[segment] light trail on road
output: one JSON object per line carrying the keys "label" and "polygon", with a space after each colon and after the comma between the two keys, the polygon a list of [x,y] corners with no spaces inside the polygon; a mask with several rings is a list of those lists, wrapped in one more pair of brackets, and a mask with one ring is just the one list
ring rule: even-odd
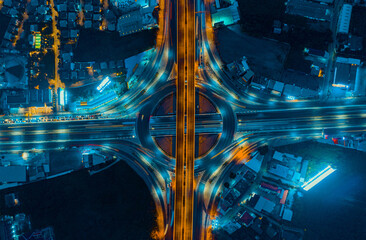
{"label": "light trail on road", "polygon": [[185,239],[189,240],[193,238],[193,206],[194,188],[193,184],[194,180],[195,136],[195,6],[194,1],[188,0],[177,0],[177,69],[176,92],[177,105],[176,130],[176,149],[175,186],[174,225],[173,239],[177,240],[181,240]]}

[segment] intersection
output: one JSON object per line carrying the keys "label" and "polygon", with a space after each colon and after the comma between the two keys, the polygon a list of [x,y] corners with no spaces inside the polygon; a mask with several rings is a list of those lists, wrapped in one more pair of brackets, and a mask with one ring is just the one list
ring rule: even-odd
{"label": "intersection", "polygon": [[[121,99],[111,108],[106,109],[106,113],[118,113],[124,108],[128,117],[120,117],[113,119],[83,120],[39,123],[30,123],[0,126],[0,152],[10,152],[57,149],[63,147],[92,144],[97,144],[118,154],[138,172],[152,191],[161,220],[160,227],[162,239],[209,239],[210,222],[215,213],[215,208],[219,199],[217,195],[226,177],[239,161],[244,162],[249,161],[254,150],[276,139],[320,138],[325,134],[343,133],[347,135],[366,130],[366,99],[349,99],[336,102],[300,101],[287,101],[267,96],[259,96],[252,92],[238,93],[232,85],[231,80],[221,69],[218,55],[213,42],[211,25],[208,12],[209,3],[202,0],[190,1],[163,1],[163,20],[161,32],[161,42],[157,49],[155,58],[147,65],[138,86]],[[219,139],[212,149],[204,156],[194,159],[195,134],[219,134]],[[176,110],[173,114],[162,116],[152,116],[152,111],[160,100],[172,93],[176,93]],[[157,146],[152,138],[157,136],[176,136],[176,158],[168,156]],[[209,114],[195,114],[196,104],[194,96],[197,89],[211,101],[217,109],[217,113]],[[195,42],[181,41],[181,34],[191,37]],[[180,18],[181,13],[187,14],[189,21]],[[186,30],[179,28],[180,24],[187,26]],[[202,56],[203,61],[198,65],[198,61]]]}

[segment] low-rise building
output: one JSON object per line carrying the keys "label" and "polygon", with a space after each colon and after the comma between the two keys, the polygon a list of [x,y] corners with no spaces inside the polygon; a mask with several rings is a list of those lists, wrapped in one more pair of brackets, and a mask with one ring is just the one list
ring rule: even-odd
{"label": "low-rise building", "polygon": [[330,21],[331,15],[331,10],[329,6],[315,2],[304,0],[288,0],[287,2],[286,13],[293,15],[297,15],[305,17],[311,19],[323,21]]}
{"label": "low-rise building", "polygon": [[154,9],[153,7],[150,7],[146,8],[140,8],[126,13],[119,17],[117,24],[117,30],[120,34],[120,36],[122,36],[138,32],[146,29],[150,29],[156,26],[156,22],[152,15],[152,13]]}
{"label": "low-rise building", "polygon": [[294,172],[287,167],[283,165],[279,164],[273,164],[269,170],[268,171],[269,173],[281,178],[288,180],[290,180],[293,176]]}
{"label": "low-rise building", "polygon": [[279,96],[281,96],[284,88],[284,83],[282,82],[277,81],[273,80],[270,79],[268,82],[267,88],[270,89],[272,94]]}
{"label": "low-rise building", "polygon": [[280,202],[280,204],[285,204],[286,202],[287,197],[289,192],[289,190],[285,189],[287,190],[282,189],[280,199],[281,197]]}
{"label": "low-rise building", "polygon": [[262,196],[260,196],[257,202],[253,208],[259,212],[265,211],[263,212],[271,213],[273,211],[276,204],[273,202]]}
{"label": "low-rise building", "polygon": [[285,207],[283,212],[282,219],[287,221],[291,221],[292,220],[293,212],[292,210]]}
{"label": "low-rise building", "polygon": [[266,182],[262,182],[260,185],[260,189],[261,188],[265,190],[267,190],[277,194],[281,192],[281,191],[278,186],[275,186]]}
{"label": "low-rise building", "polygon": [[258,173],[261,167],[263,160],[264,156],[259,154],[256,155],[246,163],[246,167],[247,167],[252,170],[256,173]]}
{"label": "low-rise building", "polygon": [[212,24],[213,26],[224,25],[231,25],[238,22],[240,19],[239,13],[238,10],[238,4],[237,2],[233,2],[233,4],[226,8],[223,8],[217,9],[211,14],[212,20]]}
{"label": "low-rise building", "polygon": [[355,85],[355,82],[361,61],[358,59],[349,58],[337,57],[335,65],[334,76],[332,86],[335,87],[345,88],[348,90],[353,90]]}
{"label": "low-rise building", "polygon": [[4,167],[0,166],[0,182],[3,183],[22,183],[26,182],[27,178],[26,166],[10,166]]}
{"label": "low-rise building", "polygon": [[283,153],[276,151],[275,151],[273,155],[273,159],[278,161],[280,162],[284,162],[295,161],[301,163],[302,159],[302,157],[296,157],[295,155],[287,153]]}
{"label": "low-rise building", "polygon": [[235,233],[234,232],[242,227],[243,226],[235,221],[232,221],[230,222],[224,226],[223,227],[224,231],[225,231],[229,234]]}
{"label": "low-rise building", "polygon": [[253,222],[256,216],[252,213],[250,213],[246,211],[240,216],[240,217],[237,221],[238,223],[243,225],[247,227],[249,227]]}
{"label": "low-rise building", "polygon": [[27,66],[27,60],[24,56],[14,55],[9,54],[9,55],[0,58],[0,89],[27,89],[28,85],[28,80],[26,64]]}

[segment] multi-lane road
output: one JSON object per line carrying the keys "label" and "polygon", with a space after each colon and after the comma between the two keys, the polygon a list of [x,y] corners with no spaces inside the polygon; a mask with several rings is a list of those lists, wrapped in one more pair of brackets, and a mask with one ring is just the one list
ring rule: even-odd
{"label": "multi-lane road", "polygon": [[[154,56],[138,79],[136,87],[116,102],[114,106],[103,109],[104,113],[120,113],[127,110],[129,118],[99,119],[11,124],[0,124],[0,152],[54,149],[76,145],[95,144],[109,148],[130,164],[142,177],[152,190],[159,215],[160,238],[169,239],[206,239],[210,235],[207,231],[218,200],[217,195],[227,174],[234,168],[239,160],[248,160],[251,154],[257,147],[276,139],[286,137],[292,138],[319,137],[323,134],[352,134],[366,131],[366,101],[362,99],[345,99],[338,102],[298,101],[286,101],[267,95],[261,95],[251,92],[238,92],[231,80],[221,69],[222,65],[214,45],[209,11],[211,2],[202,0],[161,1],[160,30],[158,36],[158,45]],[[221,135],[212,152],[200,159],[194,159],[194,134],[213,133]],[[153,116],[152,111],[157,102],[173,92],[177,92],[177,115]],[[177,135],[176,145],[177,160],[166,156],[154,144],[152,137]],[[217,108],[217,113],[209,114],[194,114],[196,107],[193,97],[197,88],[212,101]]]}

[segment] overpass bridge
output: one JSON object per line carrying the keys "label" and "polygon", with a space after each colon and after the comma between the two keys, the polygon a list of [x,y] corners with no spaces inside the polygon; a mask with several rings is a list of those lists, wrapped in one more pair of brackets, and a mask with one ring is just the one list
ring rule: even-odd
{"label": "overpass bridge", "polygon": [[[324,132],[350,134],[363,132],[366,128],[366,101],[362,99],[345,99],[339,102],[299,101],[295,102],[258,94],[248,91],[239,93],[232,84],[230,79],[222,70],[222,65],[214,44],[209,11],[211,1],[196,0],[184,2],[180,0],[172,1],[161,1],[161,28],[158,34],[158,46],[154,57],[138,80],[138,86],[116,101],[114,108],[98,109],[99,112],[112,113],[122,112],[135,117],[126,119],[111,119],[68,121],[0,125],[0,152],[56,149],[75,145],[96,144],[109,148],[134,167],[152,190],[159,214],[160,239],[173,239],[174,227],[172,219],[177,216],[174,210],[176,206],[173,200],[177,195],[176,188],[171,184],[176,177],[176,159],[167,156],[158,149],[153,141],[154,137],[167,137],[177,135],[177,125],[179,125],[180,137],[190,128],[190,145],[194,140],[191,134],[220,134],[220,140],[206,156],[194,159],[194,170],[181,177],[180,199],[187,197],[182,193],[184,182],[195,183],[193,191],[194,202],[188,206],[194,213],[190,222],[181,218],[180,230],[187,233],[186,237],[178,233],[176,238],[192,239],[209,239],[210,216],[215,212],[215,204],[219,200],[217,194],[227,175],[236,165],[238,160],[227,156],[235,156],[241,150],[241,162],[248,161],[252,152],[261,145],[282,137],[298,138],[305,137],[320,137]],[[195,28],[195,39],[202,51],[190,51],[195,48],[190,42],[179,55],[195,53],[200,60],[201,66],[194,74],[196,78],[193,87],[200,90],[215,103],[219,112],[212,114],[190,114],[189,119],[185,119],[184,107],[179,107],[179,123],[175,116],[154,116],[151,110],[160,99],[175,91],[172,87],[175,83],[176,65],[179,50],[178,23],[185,20],[177,18],[177,4],[182,4],[178,11],[182,11],[188,6],[188,13],[194,20],[185,27],[191,32]],[[179,91],[184,94],[185,83],[181,81]],[[180,164],[180,172],[184,174],[184,159]],[[180,211],[180,218],[186,213]],[[184,76],[188,77],[187,73],[181,72]],[[189,76],[192,80],[192,69]],[[182,62],[183,66],[189,62]]]}

